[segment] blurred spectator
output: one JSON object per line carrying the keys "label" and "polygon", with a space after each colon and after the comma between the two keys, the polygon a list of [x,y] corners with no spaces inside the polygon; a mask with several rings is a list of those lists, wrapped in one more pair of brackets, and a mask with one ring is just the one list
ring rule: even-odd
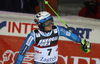
{"label": "blurred spectator", "polygon": [[38,13],[39,11],[39,5],[38,0],[23,0],[23,5],[22,12],[29,13]]}
{"label": "blurred spectator", "polygon": [[17,12],[30,13],[35,13],[39,12],[39,7],[38,0],[0,0],[0,10],[5,11]]}
{"label": "blurred spectator", "polygon": [[20,7],[21,3],[20,5],[20,0],[0,0],[0,10],[5,11],[11,11],[16,12],[20,11]]}
{"label": "blurred spectator", "polygon": [[0,0],[0,10],[3,10],[4,6],[4,0]]}
{"label": "blurred spectator", "polygon": [[100,19],[99,15],[100,16],[99,12],[100,14],[100,3],[96,0],[90,0],[85,2],[84,3],[85,6],[79,11],[79,16],[87,17],[92,18],[96,18]]}
{"label": "blurred spectator", "polygon": [[[0,0],[0,10],[5,11],[17,12],[28,13],[38,13],[40,11],[39,2],[37,2],[41,0]],[[58,4],[57,6],[57,0],[47,0],[48,2],[51,6],[57,13],[58,10],[58,6],[57,8]],[[52,14],[50,15],[55,15],[55,14],[47,5],[46,3],[45,5],[45,11],[49,11],[48,12]],[[41,6],[41,5],[40,4],[40,6]]]}
{"label": "blurred spectator", "polygon": [[98,9],[98,11],[96,15],[99,20],[100,18],[100,0],[98,0],[99,4]]}

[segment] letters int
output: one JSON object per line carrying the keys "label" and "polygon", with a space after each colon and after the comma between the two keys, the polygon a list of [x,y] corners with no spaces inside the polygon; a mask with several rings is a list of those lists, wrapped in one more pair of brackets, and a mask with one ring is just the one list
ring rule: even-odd
{"label": "letters int", "polygon": [[29,26],[31,27],[29,29],[31,30],[28,32],[31,32],[36,29],[38,29],[33,27],[37,25],[35,24],[27,23],[15,22],[9,22],[8,25],[8,32],[10,32],[14,33],[15,31],[15,30],[19,33],[23,32],[22,31],[22,26],[25,26],[23,27],[24,29],[24,33],[26,34]]}

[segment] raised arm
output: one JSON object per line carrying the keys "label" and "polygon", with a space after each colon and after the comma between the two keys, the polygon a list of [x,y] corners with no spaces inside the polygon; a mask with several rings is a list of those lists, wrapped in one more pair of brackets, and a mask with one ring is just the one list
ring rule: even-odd
{"label": "raised arm", "polygon": [[59,36],[63,36],[66,37],[71,40],[76,42],[81,43],[81,38],[75,34],[69,31],[64,27],[60,26],[57,25],[59,32]]}
{"label": "raised arm", "polygon": [[59,26],[57,26],[59,31],[59,36],[63,36],[68,38],[68,39],[72,40],[81,44],[81,49],[86,53],[90,52],[91,50],[91,44],[87,41],[80,38],[80,37],[73,33],[68,31],[65,27]]}

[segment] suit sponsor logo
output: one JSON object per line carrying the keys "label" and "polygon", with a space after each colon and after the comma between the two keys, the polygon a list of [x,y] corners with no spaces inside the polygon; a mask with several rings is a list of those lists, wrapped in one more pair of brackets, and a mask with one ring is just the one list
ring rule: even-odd
{"label": "suit sponsor logo", "polygon": [[40,61],[43,61],[49,63],[47,62],[55,61],[57,59],[55,55],[54,57],[48,58],[41,57]]}
{"label": "suit sponsor logo", "polygon": [[49,46],[51,42],[51,41],[55,41],[59,39],[58,38],[57,36],[55,37],[45,39],[41,39],[38,44],[37,46]]}
{"label": "suit sponsor logo", "polygon": [[27,41],[26,45],[29,46],[30,46],[31,43],[34,38],[33,38],[31,35]]}

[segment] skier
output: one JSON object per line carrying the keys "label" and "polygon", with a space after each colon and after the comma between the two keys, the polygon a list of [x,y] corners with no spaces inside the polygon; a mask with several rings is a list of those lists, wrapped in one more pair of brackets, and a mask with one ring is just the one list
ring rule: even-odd
{"label": "skier", "polygon": [[81,44],[82,48],[83,51],[87,53],[90,52],[91,48],[91,44],[85,40],[82,39],[75,34],[67,30],[65,29],[67,28],[57,25],[58,26],[54,25],[53,21],[54,22],[53,18],[50,13],[45,11],[40,11],[42,12],[37,13],[34,20],[36,24],[37,24],[39,28],[31,32],[27,37],[22,47],[22,48],[17,57],[16,62],[15,64],[21,64],[23,60],[23,57],[24,59],[26,53],[33,44],[35,52],[34,64],[57,64],[58,58],[58,49],[57,51],[58,47],[58,42],[57,42],[59,38],[59,36],[63,36],[70,39],[71,40],[72,40]]}

